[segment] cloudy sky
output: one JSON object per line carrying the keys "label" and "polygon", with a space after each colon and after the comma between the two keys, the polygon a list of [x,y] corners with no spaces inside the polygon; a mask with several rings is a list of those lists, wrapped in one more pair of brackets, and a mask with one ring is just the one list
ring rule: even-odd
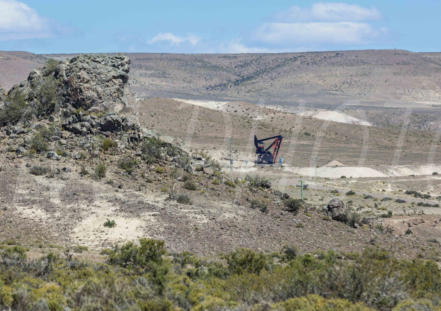
{"label": "cloudy sky", "polygon": [[344,1],[329,2],[323,1],[267,0],[154,0],[87,0],[0,0],[0,50],[24,50],[37,53],[104,52],[168,52],[191,53],[229,53],[307,51],[361,49],[404,49],[414,51],[441,51],[441,0],[398,0]]}

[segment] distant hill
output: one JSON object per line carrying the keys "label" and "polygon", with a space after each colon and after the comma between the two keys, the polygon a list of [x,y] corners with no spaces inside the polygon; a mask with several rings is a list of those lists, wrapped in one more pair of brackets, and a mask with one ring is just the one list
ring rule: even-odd
{"label": "distant hill", "polygon": [[[127,54],[132,60],[131,87],[139,97],[171,97],[258,101],[262,100],[267,104],[290,104],[304,102],[310,106],[336,105],[344,103],[355,105],[375,105],[400,106],[411,104],[419,104],[435,105],[441,103],[441,53],[415,53],[399,50],[368,50],[364,51],[345,51],[271,54],[207,54],[195,55],[173,54]],[[42,64],[46,57],[20,52],[0,52],[0,84],[4,89],[22,80],[31,69]],[[73,55],[49,55],[49,57],[63,58]]]}
{"label": "distant hill", "polygon": [[30,71],[35,68],[43,65],[46,61],[45,57],[25,52],[6,52],[0,51],[0,86],[6,90],[10,88],[14,85],[26,79]]}
{"label": "distant hill", "polygon": [[441,53],[415,53],[398,50],[324,52],[273,54],[203,55],[149,54],[129,54],[133,65],[133,78],[132,82],[137,94],[150,97],[198,97],[224,99],[235,99],[256,101],[263,100],[267,103],[292,103],[304,101],[308,104],[339,104],[345,102],[362,103],[386,103],[390,104],[413,103],[441,104]]}

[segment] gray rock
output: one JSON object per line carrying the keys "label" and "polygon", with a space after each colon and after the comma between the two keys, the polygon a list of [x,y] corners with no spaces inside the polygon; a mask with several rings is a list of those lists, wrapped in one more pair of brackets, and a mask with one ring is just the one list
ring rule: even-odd
{"label": "gray rock", "polygon": [[50,151],[48,152],[46,157],[49,159],[56,160],[60,160],[61,157],[55,152],[54,151]]}
{"label": "gray rock", "polygon": [[347,211],[345,207],[345,204],[341,200],[334,198],[328,203],[327,208],[327,212],[332,218],[334,220],[345,222],[347,221]]}
{"label": "gray rock", "polygon": [[130,68],[130,61],[128,57],[124,56],[83,55],[81,55],[71,59],[65,66],[60,67],[61,74],[66,84],[66,94],[69,101],[75,108],[81,108],[85,110],[92,109],[102,111],[118,111],[126,106],[125,93],[125,87],[128,81],[128,75]]}
{"label": "gray rock", "polygon": [[23,147],[21,146],[16,149],[16,154],[19,155],[24,155],[26,153],[26,149]]}

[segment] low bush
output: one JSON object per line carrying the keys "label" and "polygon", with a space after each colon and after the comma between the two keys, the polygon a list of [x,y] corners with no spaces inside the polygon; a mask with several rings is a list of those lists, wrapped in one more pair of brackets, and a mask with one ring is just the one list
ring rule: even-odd
{"label": "low bush", "polygon": [[39,176],[47,174],[49,171],[49,169],[45,167],[39,166],[34,166],[30,169],[30,173],[33,175]]}
{"label": "low bush", "polygon": [[6,99],[6,103],[0,111],[0,126],[8,124],[16,124],[19,120],[24,119],[28,119],[26,115],[28,108],[28,104],[27,104],[25,95],[19,90],[14,90]]}
{"label": "low bush", "polygon": [[193,191],[197,190],[197,187],[195,183],[191,180],[187,180],[184,184],[184,188],[188,190]]}
{"label": "low bush", "polygon": [[101,163],[98,164],[95,169],[95,176],[97,179],[101,179],[105,177],[106,175],[107,168],[105,164],[101,162]]}
{"label": "low bush", "polygon": [[116,222],[113,220],[107,219],[105,223],[104,224],[105,227],[112,228],[116,226]]}
{"label": "low bush", "polygon": [[134,172],[138,165],[138,162],[134,159],[130,157],[124,157],[118,161],[118,167],[123,170],[130,175]]}
{"label": "low bush", "polygon": [[268,210],[267,204],[263,201],[254,199],[251,202],[251,206],[249,206],[253,209],[257,209],[264,213],[266,213]]}
{"label": "low bush", "polygon": [[246,176],[245,179],[250,187],[267,189],[271,188],[271,182],[267,179],[263,177],[259,176]]}
{"label": "low bush", "polygon": [[39,132],[35,133],[31,140],[31,144],[30,147],[31,151],[38,153],[41,153],[47,151],[48,149],[47,137],[45,135],[46,130],[40,130]]}
{"label": "low bush", "polygon": [[226,180],[225,180],[224,184],[232,188],[235,188],[236,186],[236,184],[232,181],[228,179]]}
{"label": "low bush", "polygon": [[105,152],[109,151],[109,150],[117,148],[118,145],[117,142],[109,138],[104,138],[101,143],[101,149]]}
{"label": "low bush", "polygon": [[19,246],[2,244],[0,248],[0,309],[5,310],[168,310],[307,310],[364,311],[379,310],[383,311],[438,310],[441,285],[441,271],[435,261],[418,259],[396,259],[383,249],[368,248],[359,254],[341,254],[333,251],[299,254],[292,248],[284,248],[280,253],[266,254],[247,249],[239,249],[221,257],[199,258],[189,253],[167,254],[164,242],[141,238],[138,242],[130,242],[103,252],[108,262],[102,263],[50,254],[37,258],[27,259],[26,250]]}
{"label": "low bush", "polygon": [[300,209],[303,207],[304,203],[302,200],[298,199],[291,198],[283,201],[283,202],[285,206],[288,211],[297,215]]}
{"label": "low bush", "polygon": [[419,202],[418,201],[417,206],[424,207],[432,207],[437,208],[441,206],[437,203],[431,203],[423,202]]}
{"label": "low bush", "polygon": [[229,271],[234,274],[238,274],[251,273],[259,274],[260,272],[268,267],[267,257],[262,253],[258,253],[250,249],[239,249],[229,254],[224,256],[227,262]]}
{"label": "low bush", "polygon": [[416,198],[426,199],[430,199],[431,197],[431,195],[429,194],[424,194],[417,191],[411,190],[407,190],[406,189],[405,194],[414,196]]}
{"label": "low bush", "polygon": [[190,197],[184,194],[182,194],[177,196],[176,201],[181,204],[184,204],[191,205],[192,202],[191,201]]}
{"label": "low bush", "polygon": [[155,170],[157,172],[155,173],[162,174],[166,172],[166,169],[162,166],[157,166]]}
{"label": "low bush", "polygon": [[352,196],[356,194],[353,190],[349,190],[349,191],[345,193],[347,197],[348,196]]}

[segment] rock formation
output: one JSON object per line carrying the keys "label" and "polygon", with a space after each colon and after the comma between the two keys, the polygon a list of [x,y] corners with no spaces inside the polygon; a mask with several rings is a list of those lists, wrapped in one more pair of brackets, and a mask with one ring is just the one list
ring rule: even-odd
{"label": "rock formation", "polygon": [[347,215],[345,207],[345,205],[342,200],[337,199],[333,199],[328,203],[327,207],[327,211],[328,213],[332,218],[334,220],[345,222],[347,221]]}

